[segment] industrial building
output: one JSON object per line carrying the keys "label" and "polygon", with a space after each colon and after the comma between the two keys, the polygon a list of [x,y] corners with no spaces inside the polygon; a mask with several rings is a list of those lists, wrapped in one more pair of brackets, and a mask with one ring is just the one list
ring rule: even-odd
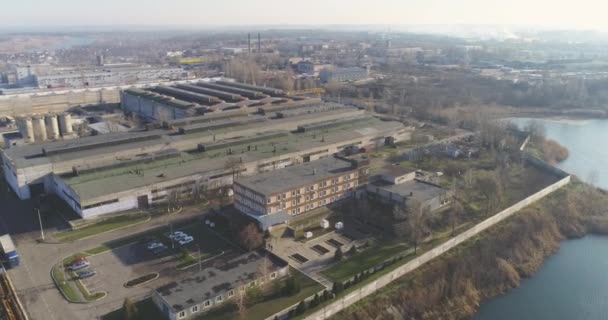
{"label": "industrial building", "polygon": [[[237,257],[220,266],[207,268],[177,282],[172,282],[153,291],[152,299],[166,319],[173,320],[191,319],[217,307],[232,303],[242,294],[246,294],[247,290],[257,287],[264,283],[269,283],[283,278],[288,275],[289,266],[287,262],[270,254],[263,255],[255,252],[250,252]],[[259,270],[266,269],[264,274]]]}
{"label": "industrial building", "polygon": [[[142,118],[151,121],[164,121],[199,116],[209,113],[236,110],[240,110],[245,113],[252,113],[257,112],[259,107],[277,106],[306,100],[306,97],[291,97],[281,90],[272,88],[252,85],[219,79],[206,79],[202,81],[185,84],[166,85],[137,89],[124,90],[121,94],[121,106],[124,111],[136,114]],[[308,101],[314,103],[320,103],[319,99]]]}
{"label": "industrial building", "polygon": [[361,161],[337,157],[328,157],[323,159],[274,171],[237,179],[234,183],[234,198],[235,208],[244,213],[258,220],[263,229],[267,229],[271,226],[288,222],[291,216],[299,215],[311,210],[342,200],[351,196],[353,190],[366,181],[369,170],[369,160],[365,159]]}
{"label": "industrial building", "polygon": [[27,114],[42,114],[52,112],[63,112],[72,107],[102,104],[120,104],[120,91],[131,88],[143,88],[164,85],[186,84],[200,81],[205,79],[195,79],[191,80],[184,80],[161,82],[131,84],[119,86],[104,86],[75,89],[0,89],[0,116],[13,116]]}
{"label": "industrial building", "polygon": [[366,187],[366,192],[377,199],[387,203],[408,207],[413,202],[417,202],[417,205],[426,206],[432,212],[439,210],[449,205],[453,196],[453,191],[427,181],[420,180],[416,179],[416,169],[395,165],[391,165],[383,168],[376,174],[370,178],[370,182]]}
{"label": "industrial building", "polygon": [[[383,121],[355,108],[334,104],[319,103],[316,107],[294,103],[282,106],[278,112],[273,105],[256,108],[251,114],[232,111],[210,113],[195,117],[166,121],[163,128],[137,132],[119,132],[67,140],[48,141],[10,148],[2,152],[5,180],[22,200],[43,192],[55,194],[62,199],[83,218],[136,208],[143,208],[164,203],[172,193],[187,195],[196,186],[204,185],[213,188],[232,184],[235,175],[248,176],[330,156],[340,151],[364,149],[369,150],[386,144],[409,139],[413,129],[393,121]],[[238,170],[225,168],[228,161],[238,164]],[[276,117],[279,111],[285,112],[284,117]],[[60,135],[64,131],[59,123]]]}
{"label": "industrial building", "polygon": [[122,67],[120,68],[109,68],[61,71],[51,72],[45,75],[35,75],[35,84],[40,88],[77,88],[94,87],[114,85],[122,85],[140,83],[187,79],[192,78],[190,73],[180,68],[161,68],[139,67]]}
{"label": "industrial building", "polygon": [[367,69],[356,67],[352,67],[350,68],[328,68],[322,69],[319,73],[320,80],[324,83],[333,82],[342,82],[363,80],[369,78],[369,73]]}

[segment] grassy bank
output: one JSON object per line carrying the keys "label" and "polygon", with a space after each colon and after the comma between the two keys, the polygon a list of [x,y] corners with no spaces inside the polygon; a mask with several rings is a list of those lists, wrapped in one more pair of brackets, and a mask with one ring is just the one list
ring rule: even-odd
{"label": "grassy bank", "polygon": [[150,216],[146,214],[138,214],[136,215],[128,215],[111,218],[101,221],[92,225],[75,230],[65,231],[54,234],[55,238],[60,241],[65,242],[73,241],[89,237],[106,232],[115,230],[144,222],[149,220]]}

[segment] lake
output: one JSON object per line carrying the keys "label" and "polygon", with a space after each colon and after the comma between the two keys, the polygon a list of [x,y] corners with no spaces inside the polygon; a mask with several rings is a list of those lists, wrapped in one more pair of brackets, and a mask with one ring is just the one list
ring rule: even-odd
{"label": "lake", "polygon": [[[485,301],[472,320],[601,320],[608,319],[608,278],[605,273],[608,268],[608,237],[588,236],[583,239],[564,241],[558,253],[547,259],[540,270],[531,278],[522,281],[521,286],[502,296]],[[583,121],[565,120],[536,120],[545,126],[547,137],[555,140],[570,150],[570,157],[558,166],[563,169],[578,176],[583,180],[594,182],[598,186],[608,190],[608,149],[603,146],[608,143],[608,120],[587,120]],[[518,125],[523,125],[531,119],[510,119]]]}

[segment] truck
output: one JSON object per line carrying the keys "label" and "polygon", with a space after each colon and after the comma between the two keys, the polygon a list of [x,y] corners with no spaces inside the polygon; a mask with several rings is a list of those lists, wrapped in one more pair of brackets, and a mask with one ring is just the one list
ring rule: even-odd
{"label": "truck", "polygon": [[3,262],[7,268],[11,268],[15,267],[19,265],[19,256],[15,246],[9,234],[4,235],[0,236],[0,245],[2,253],[2,258]]}

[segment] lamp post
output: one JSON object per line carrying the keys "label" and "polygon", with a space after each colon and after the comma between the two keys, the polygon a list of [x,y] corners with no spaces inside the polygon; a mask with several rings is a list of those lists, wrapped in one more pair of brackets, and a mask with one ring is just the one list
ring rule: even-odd
{"label": "lamp post", "polygon": [[44,242],[45,238],[43,228],[40,212],[40,209],[38,208],[36,208],[37,213],[39,221],[41,237],[41,238]]}

